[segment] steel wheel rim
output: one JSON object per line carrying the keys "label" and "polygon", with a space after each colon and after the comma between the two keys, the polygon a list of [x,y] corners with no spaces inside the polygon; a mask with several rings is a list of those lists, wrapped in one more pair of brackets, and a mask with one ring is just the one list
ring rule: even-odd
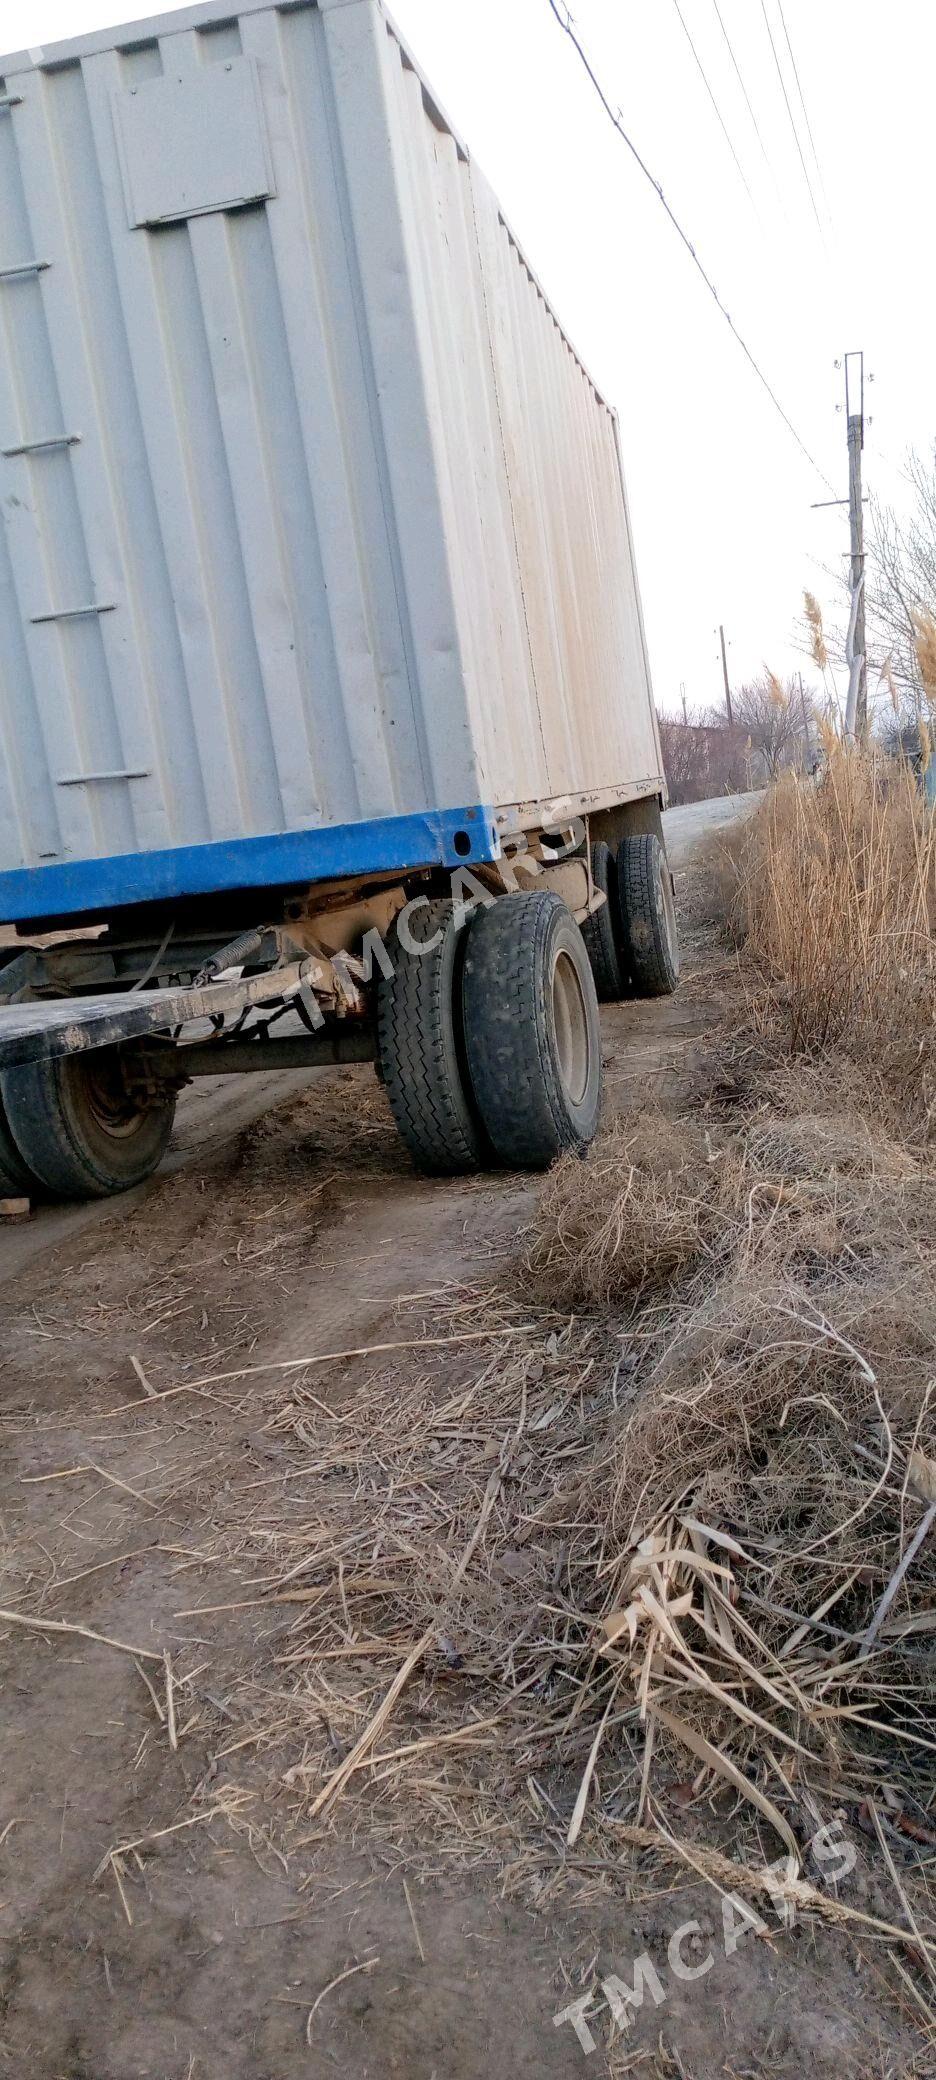
{"label": "steel wheel rim", "polygon": [[552,982],[552,1007],[559,1075],[568,1100],[574,1107],[583,1104],[588,1088],[591,1050],[586,1004],[576,964],[568,952],[560,951],[554,963]]}
{"label": "steel wheel rim", "polygon": [[86,1059],[80,1063],[80,1073],[84,1088],[84,1098],[88,1112],[98,1129],[112,1139],[128,1139],[138,1132],[142,1114],[124,1090],[118,1064],[110,1062],[92,1067],[91,1059]]}

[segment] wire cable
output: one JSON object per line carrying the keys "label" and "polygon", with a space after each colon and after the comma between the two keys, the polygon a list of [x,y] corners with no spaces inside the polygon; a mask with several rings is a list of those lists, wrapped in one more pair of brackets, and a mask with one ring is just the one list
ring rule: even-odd
{"label": "wire cable", "polygon": [[676,12],[725,139],[751,204],[757,215],[757,207],[742,165],[729,132],[714,92],[700,58],[690,30],[683,14],[679,0],[673,0]]}
{"label": "wire cable", "polygon": [[766,0],[760,0],[761,8],[775,64],[810,200],[820,234],[824,240],[823,228],[810,176],[806,162],[781,67],[774,37],[766,7]]}
{"label": "wire cable", "polygon": [[782,0],[778,0],[779,13],[797,89],[799,99],[827,213],[831,216],[821,165],[804,95],[799,72],[791,41],[783,6]]}
{"label": "wire cable", "polygon": [[584,48],[575,32],[573,20],[567,9],[565,15],[560,10],[559,0],[546,0],[554,17],[573,45],[606,113],[657,196],[666,214],[747,360],[800,451],[823,483],[834,495],[836,489],[809,451],[751,350],[736,326],[698,255],[695,247],[665,197],[661,183],[655,178],[624,127],[621,112],[613,109]]}
{"label": "wire cable", "polygon": [[717,1],[713,0],[715,12],[743,96],[764,158],[776,186],[778,185],[754,109]]}

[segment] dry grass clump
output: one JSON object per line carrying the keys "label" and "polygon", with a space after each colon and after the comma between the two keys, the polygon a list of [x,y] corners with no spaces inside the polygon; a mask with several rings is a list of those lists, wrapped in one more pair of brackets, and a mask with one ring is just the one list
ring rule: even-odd
{"label": "dry grass clump", "polygon": [[[760,1276],[774,1267],[778,1279],[824,1285],[873,1281],[878,1272],[915,1281],[922,1257],[936,1234],[936,1179],[931,1164],[869,1120],[868,1115],[844,1108],[782,1117],[759,1113],[742,1131],[747,1197],[747,1259],[756,1251]],[[769,1207],[769,1220],[760,1228],[753,1215],[758,1200],[761,1214]]]}
{"label": "dry grass clump", "polygon": [[748,1160],[759,1170],[788,1180],[822,1182],[833,1177],[870,1180],[881,1179],[887,1184],[920,1177],[920,1162],[911,1149],[880,1131],[874,1132],[867,1115],[848,1108],[831,1112],[800,1110],[786,1117],[770,1113],[754,1118],[742,1136]]}
{"label": "dry grass clump", "polygon": [[[674,1468],[699,1501],[746,1522],[760,1536],[778,1532],[768,1513],[784,1497],[799,1524],[821,1517],[827,1534],[837,1518],[828,1494],[813,1496],[805,1472],[819,1429],[839,1438],[832,1474],[841,1479],[842,1439],[854,1440],[863,1422],[914,1425],[936,1378],[936,1168],[858,1112],[846,1111],[780,1116],[760,1109],[740,1130],[720,1160],[732,1183],[713,1206],[708,1265],[644,1318],[647,1343],[639,1402],[620,1432],[614,1525],[625,1541],[636,1535]],[[780,1474],[765,1472],[776,1443]]]}
{"label": "dry grass clump", "polygon": [[[830,1253],[813,1278],[796,1283],[767,1260],[761,1271],[746,1257],[712,1294],[671,1311],[638,1403],[619,1436],[612,1522],[625,1545],[643,1534],[675,1487],[718,1521],[782,1549],[782,1569],[794,1568],[817,1536],[831,1556],[855,1557],[842,1531],[872,1484],[867,1468],[885,1466],[888,1428],[936,1455],[936,1297],[926,1298],[931,1266],[920,1269],[911,1250],[875,1264],[839,1212],[826,1214]],[[868,1524],[861,1509],[859,1539],[866,1589],[874,1590]],[[887,1488],[888,1535],[897,1540],[901,1518],[899,1486]],[[850,1279],[841,1275],[841,1258],[853,1258]],[[936,1592],[936,1543],[929,1561]]]}
{"label": "dry grass clump", "polygon": [[[667,1782],[688,1776],[697,1797],[725,1787],[769,1821],[796,1874],[813,1821],[843,1804],[878,1827],[904,1869],[908,1842],[936,1846],[929,1810],[934,1756],[936,1585],[936,1321],[931,1314],[926,1363],[918,1362],[916,1399],[899,1381],[895,1406],[860,1346],[806,1293],[777,1288],[747,1294],[734,1284],[676,1331],[620,1442],[613,1507],[621,1555],[612,1604],[602,1614],[603,1653],[618,1677],[617,1699],[635,1698],[644,1734],[641,1804],[664,1797]],[[887,1325],[896,1352],[897,1306]]]}
{"label": "dry grass clump", "polygon": [[[579,1526],[577,1597],[590,1608],[608,1688],[592,1673],[594,1700],[618,1723],[633,1709],[640,1770],[629,1818],[666,1813],[666,1786],[676,1780],[704,1802],[720,1788],[768,1821],[797,1873],[809,1828],[843,1801],[893,1838],[936,1846],[929,1810],[936,1726],[936,1174],[857,1117],[755,1120],[739,1136],[737,1187],[723,1203],[714,1272],[702,1270],[641,1313],[639,1392],[609,1425],[564,1514]],[[586,1806],[599,1827],[613,1818],[593,1785]]]}
{"label": "dry grass clump", "polygon": [[772,788],[748,825],[737,862],[733,922],[765,984],[767,1017],[784,1028],[790,1051],[838,1050],[861,1063],[875,1063],[901,1106],[931,1121],[936,1100],[936,821],[927,812],[909,769],[831,744],[826,771],[818,785],[788,773]]}
{"label": "dry grass clump", "polygon": [[546,1180],[535,1214],[526,1262],[536,1291],[559,1307],[575,1309],[633,1300],[697,1267],[714,1246],[721,1224],[721,1206],[731,1187],[724,1160],[699,1126],[652,1115],[640,1121],[617,1119],[602,1133],[585,1163],[571,1153],[560,1160]]}

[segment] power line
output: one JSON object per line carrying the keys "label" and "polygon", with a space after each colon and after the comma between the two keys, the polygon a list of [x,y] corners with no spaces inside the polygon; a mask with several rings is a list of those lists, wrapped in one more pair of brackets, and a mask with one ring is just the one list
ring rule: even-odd
{"label": "power line", "polygon": [[742,165],[723,117],[716,97],[703,66],[678,0],[673,0],[676,12],[690,47],[694,59],[744,187],[752,206],[757,214],[756,205]]}
{"label": "power line", "polygon": [[810,200],[820,234],[824,238],[823,229],[810,176],[804,155],[798,131],[786,87],[766,6],[766,0],[760,0],[761,8],[775,64]]}
{"label": "power line", "polygon": [[754,109],[717,1],[713,0],[714,8],[729,54],[743,96],[764,158],[779,193],[779,188]]}
{"label": "power line", "polygon": [[571,15],[560,12],[559,0],[548,0],[548,4],[561,28],[571,41],[608,116],[657,196],[664,210],[751,367],[799,449],[824,484],[834,493],[835,487],[815,460],[796,429],[748,345],[736,326],[688,236],[665,197],[661,184],[654,176],[624,127],[620,110],[613,109],[583,47],[576,34]]}
{"label": "power line", "polygon": [[778,8],[808,136],[827,212],[831,215],[820,161],[804,95],[799,72],[790,37],[783,6],[782,0],[778,0]]}

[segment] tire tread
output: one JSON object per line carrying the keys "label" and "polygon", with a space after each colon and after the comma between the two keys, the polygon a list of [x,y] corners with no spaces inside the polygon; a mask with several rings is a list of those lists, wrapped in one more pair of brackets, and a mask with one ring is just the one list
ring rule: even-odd
{"label": "tire tread", "polygon": [[7,1117],[5,1108],[0,1096],[0,1195],[16,1197],[23,1195],[34,1197],[41,1188],[41,1182],[32,1171],[20,1151]]}
{"label": "tire tread", "polygon": [[678,979],[678,950],[671,949],[666,916],[661,898],[660,875],[669,872],[659,839],[651,832],[626,836],[619,845],[617,856],[618,895],[621,926],[623,965],[637,995],[649,997],[672,994]]}
{"label": "tire tread", "polygon": [[451,938],[466,929],[456,923],[454,903],[440,898],[411,915],[409,929],[414,942],[443,931],[443,946],[416,957],[400,945],[396,930],[388,936],[387,945],[394,967],[393,976],[380,976],[377,993],[377,1040],[382,1076],[398,1130],[421,1171],[437,1175],[467,1173],[480,1167],[481,1137],[474,1118],[459,1061],[460,951]]}
{"label": "tire tread", "polygon": [[[546,1004],[543,982],[545,945],[559,918],[582,938],[564,903],[554,892],[529,892],[502,897],[473,920],[465,967],[465,1031],[471,1080],[482,1119],[499,1158],[520,1168],[544,1168],[565,1149],[582,1149],[593,1136],[598,1116],[584,1137],[571,1120],[546,1040],[551,1007]],[[582,988],[593,990],[593,1044],[599,1050],[597,1000],[591,969],[586,956],[581,969]]]}

